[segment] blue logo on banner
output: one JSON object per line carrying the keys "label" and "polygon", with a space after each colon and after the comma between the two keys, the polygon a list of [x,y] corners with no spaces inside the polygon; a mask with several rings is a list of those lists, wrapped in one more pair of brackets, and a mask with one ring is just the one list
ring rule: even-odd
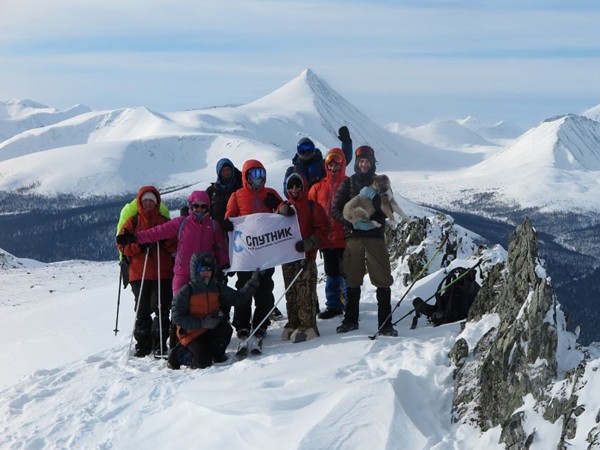
{"label": "blue logo on banner", "polygon": [[244,251],[243,241],[242,237],[242,233],[240,231],[236,231],[234,232],[233,241],[233,247],[235,252],[238,253]]}

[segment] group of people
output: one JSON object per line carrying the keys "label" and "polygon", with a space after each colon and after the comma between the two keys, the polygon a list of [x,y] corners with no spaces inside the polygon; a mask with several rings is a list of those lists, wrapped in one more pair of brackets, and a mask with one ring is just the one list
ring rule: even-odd
{"label": "group of people", "polygon": [[[398,336],[391,319],[391,286],[393,281],[384,234],[385,214],[381,211],[379,196],[369,193],[376,210],[370,220],[352,224],[343,218],[343,206],[356,195],[364,195],[374,176],[377,163],[374,150],[365,144],[354,151],[348,127],[342,126],[337,133],[342,147],[329,149],[325,157],[309,137],[300,139],[292,163],[284,176],[284,200],[275,189],[266,186],[267,172],[262,163],[255,159],[246,160],[240,172],[226,157],[217,163],[217,180],[204,191],[193,191],[179,217],[170,220],[156,188],[147,185],[139,190],[134,207],[124,208],[117,232],[117,246],[128,267],[136,308],[134,335],[136,341],[135,356],[143,357],[153,352],[158,357],[168,355],[169,367],[178,368],[182,364],[195,368],[203,368],[224,360],[234,329],[241,342],[251,335],[261,338],[266,334],[274,307],[274,268],[244,272],[238,270],[235,288],[228,286],[230,264],[226,233],[235,230],[231,218],[258,213],[274,213],[297,217],[302,239],[295,244],[295,250],[306,255],[303,259],[281,265],[286,292],[287,321],[280,338],[296,343],[319,337],[317,320],[344,316],[336,330],[339,334],[358,329],[361,286],[367,270],[376,291],[379,331],[384,336]],[[319,312],[316,257],[319,250],[324,261],[326,308]],[[354,157],[354,174],[347,176],[346,169]],[[376,228],[373,220],[383,225]]]}

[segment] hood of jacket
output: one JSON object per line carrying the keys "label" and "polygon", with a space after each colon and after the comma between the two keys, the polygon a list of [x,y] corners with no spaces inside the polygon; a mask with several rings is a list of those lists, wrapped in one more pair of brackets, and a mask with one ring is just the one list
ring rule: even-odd
{"label": "hood of jacket", "polygon": [[[250,159],[252,160],[247,160],[244,164],[242,168],[242,179],[243,187],[246,189],[254,190],[250,184],[247,179],[248,171],[253,168],[264,168],[263,164],[259,161],[254,159]],[[265,170],[265,183],[259,190],[263,190],[266,185],[267,176]]]}
{"label": "hood of jacket", "polygon": [[192,284],[200,285],[204,284],[196,268],[200,265],[208,266],[212,267],[212,274],[211,279],[213,279],[215,274],[216,268],[216,261],[214,257],[210,253],[206,252],[197,252],[193,253],[190,259],[190,278]]}

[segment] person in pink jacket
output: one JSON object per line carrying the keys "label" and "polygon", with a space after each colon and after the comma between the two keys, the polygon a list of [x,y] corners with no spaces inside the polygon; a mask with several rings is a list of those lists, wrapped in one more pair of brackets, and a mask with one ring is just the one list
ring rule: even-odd
{"label": "person in pink jacket", "polygon": [[178,238],[177,251],[174,266],[174,275],[172,284],[173,292],[177,293],[180,289],[191,281],[189,267],[192,254],[199,252],[205,252],[213,254],[216,259],[218,268],[222,270],[229,267],[228,248],[225,235],[219,223],[210,217],[210,200],[208,194],[204,191],[193,191],[188,198],[188,203],[190,214],[186,216],[180,216],[165,223],[146,230],[141,231],[134,235],[130,234],[124,234],[117,237],[117,242],[122,245],[135,242],[142,244],[160,241],[164,239]]}

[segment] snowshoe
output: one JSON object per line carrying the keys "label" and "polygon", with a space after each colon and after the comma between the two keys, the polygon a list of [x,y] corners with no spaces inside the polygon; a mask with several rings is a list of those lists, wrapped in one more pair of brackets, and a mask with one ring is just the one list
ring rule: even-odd
{"label": "snowshoe", "polygon": [[262,346],[263,338],[264,337],[255,335],[250,338],[250,339],[248,343],[248,347],[250,354],[254,355],[258,355],[262,354]]}

